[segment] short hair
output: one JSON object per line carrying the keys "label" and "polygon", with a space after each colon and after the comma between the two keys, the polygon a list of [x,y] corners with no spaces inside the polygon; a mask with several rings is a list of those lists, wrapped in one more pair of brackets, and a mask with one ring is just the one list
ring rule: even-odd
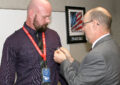
{"label": "short hair", "polygon": [[112,21],[112,17],[110,13],[105,9],[101,7],[97,7],[97,8],[92,9],[89,14],[91,19],[92,20],[96,20],[100,22],[100,24],[105,25],[110,31]]}

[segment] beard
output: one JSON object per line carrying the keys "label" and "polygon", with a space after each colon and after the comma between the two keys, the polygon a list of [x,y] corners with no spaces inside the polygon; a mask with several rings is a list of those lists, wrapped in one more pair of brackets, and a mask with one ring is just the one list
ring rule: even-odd
{"label": "beard", "polygon": [[36,16],[35,16],[33,24],[37,32],[45,32],[47,28],[48,24],[39,25],[37,21]]}
{"label": "beard", "polygon": [[46,25],[34,25],[35,28],[37,32],[45,32],[47,28],[47,25],[49,24],[44,24]]}

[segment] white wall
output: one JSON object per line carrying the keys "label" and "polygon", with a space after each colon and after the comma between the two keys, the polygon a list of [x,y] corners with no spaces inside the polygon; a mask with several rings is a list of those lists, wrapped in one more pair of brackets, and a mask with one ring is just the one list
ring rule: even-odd
{"label": "white wall", "polygon": [[[3,46],[4,43],[6,38],[16,30],[22,27],[26,19],[26,10],[8,10],[0,9],[0,61],[1,63],[1,59]],[[63,12],[52,12],[51,21],[50,25],[49,26],[50,28],[57,31],[60,36],[61,40],[63,46],[67,48],[69,51],[69,45],[66,44],[66,34],[65,19],[65,13]]]}

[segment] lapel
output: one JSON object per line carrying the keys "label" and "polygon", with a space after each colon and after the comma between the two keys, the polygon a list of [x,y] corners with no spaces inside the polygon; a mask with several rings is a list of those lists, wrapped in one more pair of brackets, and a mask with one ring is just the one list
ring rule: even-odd
{"label": "lapel", "polygon": [[93,49],[99,45],[100,44],[111,39],[112,39],[111,35],[107,35],[109,36],[106,36],[98,41],[93,48]]}

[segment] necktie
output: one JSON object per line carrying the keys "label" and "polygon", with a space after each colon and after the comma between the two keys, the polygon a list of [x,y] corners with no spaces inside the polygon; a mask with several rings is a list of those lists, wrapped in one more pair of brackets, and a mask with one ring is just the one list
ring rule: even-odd
{"label": "necktie", "polygon": [[[42,52],[43,54],[43,47],[42,36],[41,39],[38,32],[36,32],[36,37],[38,41],[38,46]],[[40,64],[41,68],[45,67],[45,64],[41,56],[40,59]]]}
{"label": "necktie", "polygon": [[[36,35],[38,42],[38,46],[43,53],[43,45],[42,38],[40,38],[38,33],[37,31]],[[40,62],[41,68],[42,68],[46,67],[47,63],[46,65],[46,61],[45,63],[41,57]],[[46,83],[41,83],[41,85],[50,85],[50,83],[48,82]]]}
{"label": "necktie", "polygon": [[93,50],[91,49],[93,48],[89,48],[89,51]]}
{"label": "necktie", "polygon": [[40,38],[38,33],[37,31],[36,35],[38,42],[38,46],[43,53],[43,46],[42,37]]}

